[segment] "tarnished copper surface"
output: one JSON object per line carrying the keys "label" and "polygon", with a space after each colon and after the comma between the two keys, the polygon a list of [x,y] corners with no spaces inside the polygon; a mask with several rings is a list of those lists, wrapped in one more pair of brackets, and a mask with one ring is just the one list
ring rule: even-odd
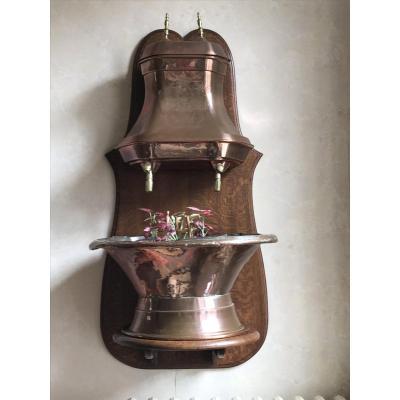
{"label": "tarnished copper surface", "polygon": [[177,161],[220,161],[229,160],[230,164],[236,165],[244,161],[250,149],[237,143],[221,142],[187,142],[183,141],[178,143],[136,142],[129,146],[125,146],[119,149],[119,151],[123,159],[130,164],[134,164],[142,160],[148,160]]}
{"label": "tarnished copper surface", "polygon": [[278,241],[274,235],[221,235],[221,236],[162,242],[147,240],[142,237],[117,236],[96,240],[89,245],[91,249],[105,248],[121,267],[141,298],[137,304],[134,319],[125,333],[140,337],[174,339],[198,339],[222,337],[233,335],[243,329],[237,315],[229,293],[242,268],[262,243],[272,243]]}
{"label": "tarnished copper surface", "polygon": [[148,44],[143,51],[141,58],[143,60],[156,56],[166,56],[201,57],[199,56],[208,57],[220,57],[228,61],[230,60],[230,56],[225,51],[220,44],[206,40],[202,40],[190,40],[186,41],[178,40],[161,40]]}
{"label": "tarnished copper surface", "polygon": [[136,308],[134,318],[129,328],[122,331],[126,335],[138,337],[157,338],[171,340],[191,340],[218,338],[228,337],[237,334],[245,328],[240,322],[236,313],[230,294],[223,295],[219,295],[200,297],[191,297],[163,298],[153,296],[144,298],[141,298]]}
{"label": "tarnished copper surface", "polygon": [[217,43],[203,39],[187,41],[164,39],[146,45],[138,62],[143,76],[145,88],[145,99],[140,115],[127,135],[117,147],[124,161],[130,164],[154,159],[163,161],[176,160],[224,160],[231,161],[235,164],[243,162],[252,146],[249,140],[243,136],[229,115],[224,103],[224,81],[227,68],[231,60],[229,54]]}
{"label": "tarnished copper surface", "polygon": [[198,340],[175,340],[151,339],[134,337],[118,333],[113,335],[114,342],[127,347],[134,348],[143,348],[158,350],[168,350],[172,351],[176,350],[181,351],[189,351],[225,349],[238,346],[244,346],[259,341],[260,335],[258,331],[250,329],[246,329],[235,335],[223,338],[219,338]]}

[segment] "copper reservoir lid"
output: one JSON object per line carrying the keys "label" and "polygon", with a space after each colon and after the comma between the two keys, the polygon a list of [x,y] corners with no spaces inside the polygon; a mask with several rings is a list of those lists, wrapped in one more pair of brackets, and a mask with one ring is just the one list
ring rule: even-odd
{"label": "copper reservoir lid", "polygon": [[207,57],[221,57],[229,61],[230,61],[229,55],[225,51],[218,43],[208,41],[204,39],[194,40],[188,41],[163,39],[165,40],[154,42],[146,45],[140,58],[140,62],[149,57],[153,57],[160,56],[164,57],[173,56],[196,57],[202,56]]}

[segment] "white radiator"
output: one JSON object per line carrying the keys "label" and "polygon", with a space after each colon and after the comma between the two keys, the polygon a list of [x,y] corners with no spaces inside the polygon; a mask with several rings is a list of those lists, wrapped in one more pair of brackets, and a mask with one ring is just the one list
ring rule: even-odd
{"label": "white radiator", "polygon": [[[264,399],[261,397],[254,397],[250,400],[346,400],[345,397],[341,396],[342,395],[337,395],[332,398],[324,397],[320,395],[315,396],[311,398],[305,398],[301,396],[298,395],[290,398],[284,398],[280,396],[277,396],[272,399]],[[228,400],[242,400],[242,398],[240,397],[234,397],[230,399]],[[209,400],[224,400],[219,397],[214,397]],[[158,399],[154,397],[150,397],[146,400],[158,400]],[[174,397],[170,398],[168,399],[170,400],[182,400]],[[139,400],[131,396],[131,398],[127,399],[128,400]],[[196,397],[192,397],[188,400],[197,400]]]}

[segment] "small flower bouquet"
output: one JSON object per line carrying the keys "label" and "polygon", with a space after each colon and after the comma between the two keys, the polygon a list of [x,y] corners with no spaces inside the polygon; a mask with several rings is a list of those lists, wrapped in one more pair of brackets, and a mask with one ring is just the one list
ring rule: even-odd
{"label": "small flower bouquet", "polygon": [[214,228],[206,223],[206,217],[212,215],[212,210],[204,210],[194,207],[186,207],[186,211],[182,211],[171,214],[170,211],[155,211],[145,208],[140,208],[140,210],[145,212],[149,215],[145,220],[148,224],[144,229],[144,234],[145,238],[158,241],[164,241],[185,239],[198,237],[199,238],[207,236],[209,232]]}

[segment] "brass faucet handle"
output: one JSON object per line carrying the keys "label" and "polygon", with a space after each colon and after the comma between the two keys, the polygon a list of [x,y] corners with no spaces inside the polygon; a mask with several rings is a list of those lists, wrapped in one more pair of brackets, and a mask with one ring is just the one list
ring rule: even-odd
{"label": "brass faucet handle", "polygon": [[169,16],[167,12],[165,15],[164,24],[164,28],[165,38],[168,39],[169,31]]}
{"label": "brass faucet handle", "polygon": [[199,31],[200,37],[203,38],[204,36],[203,28],[202,23],[201,16],[200,18],[200,14],[201,13],[197,12],[197,23]]}

